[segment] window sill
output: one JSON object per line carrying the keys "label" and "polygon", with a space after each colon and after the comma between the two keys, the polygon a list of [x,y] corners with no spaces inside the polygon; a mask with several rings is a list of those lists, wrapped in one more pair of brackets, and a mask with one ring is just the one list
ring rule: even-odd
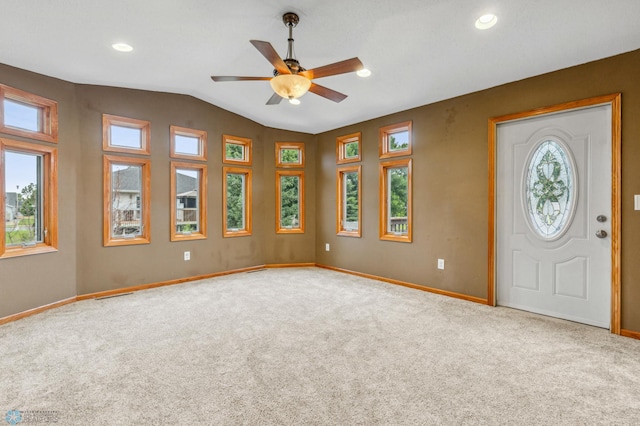
{"label": "window sill", "polygon": [[18,257],[32,255],[48,253],[57,252],[58,248],[42,243],[32,247],[11,247],[6,249],[5,253],[0,255],[0,259]]}

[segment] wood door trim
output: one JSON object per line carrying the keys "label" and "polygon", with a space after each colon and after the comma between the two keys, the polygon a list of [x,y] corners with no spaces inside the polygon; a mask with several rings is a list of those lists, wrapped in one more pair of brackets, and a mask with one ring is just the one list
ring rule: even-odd
{"label": "wood door trim", "polygon": [[612,126],[611,133],[612,155],[611,174],[612,172],[611,195],[612,216],[611,221],[611,318],[610,331],[614,334],[621,334],[621,228],[620,224],[621,208],[621,92],[608,95],[595,97],[492,118],[488,121],[488,194],[489,198],[488,207],[488,276],[487,305],[496,306],[496,181],[497,125],[510,121],[526,119],[548,114],[608,104],[612,106],[611,114]]}

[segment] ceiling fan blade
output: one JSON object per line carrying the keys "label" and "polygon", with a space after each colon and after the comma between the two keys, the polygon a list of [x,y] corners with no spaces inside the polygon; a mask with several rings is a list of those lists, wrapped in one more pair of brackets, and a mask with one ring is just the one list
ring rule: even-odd
{"label": "ceiling fan blade", "polygon": [[299,73],[299,74],[308,78],[313,79],[335,75],[345,73],[354,72],[364,68],[362,62],[356,57],[350,59],[319,67],[314,69],[304,71]]}
{"label": "ceiling fan blade", "polygon": [[279,104],[282,100],[283,98],[279,95],[276,93],[274,93],[267,102],[266,105],[275,105]]}
{"label": "ceiling fan blade", "polygon": [[335,102],[340,102],[347,98],[347,95],[341,93],[331,89],[312,83],[309,89],[309,91],[326,98]]}
{"label": "ceiling fan blade", "polygon": [[251,44],[269,61],[280,74],[291,74],[291,72],[287,66],[270,43],[268,42],[256,40],[250,40]]}
{"label": "ceiling fan blade", "polygon": [[231,76],[211,76],[211,79],[216,82],[235,81],[252,81],[271,80],[271,77],[251,77]]}

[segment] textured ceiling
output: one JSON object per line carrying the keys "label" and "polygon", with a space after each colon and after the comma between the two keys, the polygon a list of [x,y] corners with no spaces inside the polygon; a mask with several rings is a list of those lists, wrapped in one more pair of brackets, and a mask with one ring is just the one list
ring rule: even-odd
{"label": "textured ceiling", "polygon": [[[270,127],[317,133],[425,104],[640,48],[640,0],[326,0],[247,0],[225,1],[199,0],[112,0],[106,1],[68,0],[0,0],[3,19],[0,28],[0,59],[2,63],[78,83],[126,87],[191,95]],[[272,93],[267,81],[213,83],[211,75],[270,76],[273,68],[248,41],[252,39],[269,41],[283,57],[286,52],[287,30],[280,18],[287,10],[299,13],[300,23],[294,30],[296,57],[307,70],[356,56],[374,73],[364,80],[353,73],[319,79],[317,83],[349,95],[346,100],[338,104],[310,93],[302,97],[299,107],[283,102],[276,106],[264,105]],[[497,26],[482,32],[473,27],[476,18],[489,11],[499,16]],[[134,46],[133,53],[118,53],[109,46],[122,40]]]}

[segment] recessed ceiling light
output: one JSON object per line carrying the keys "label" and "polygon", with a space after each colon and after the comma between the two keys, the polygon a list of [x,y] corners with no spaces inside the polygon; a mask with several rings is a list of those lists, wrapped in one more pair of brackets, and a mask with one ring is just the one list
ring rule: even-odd
{"label": "recessed ceiling light", "polygon": [[298,105],[302,102],[298,99],[296,98],[293,98],[289,99],[289,102],[294,105]]}
{"label": "recessed ceiling light", "polygon": [[131,45],[124,43],[114,43],[116,44],[112,44],[112,48],[120,52],[130,52],[134,49],[133,48]]}
{"label": "recessed ceiling light", "polygon": [[488,29],[494,26],[497,22],[497,16],[493,14],[485,14],[478,18],[475,23],[475,27],[479,29]]}
{"label": "recessed ceiling light", "polygon": [[365,68],[362,69],[357,71],[356,74],[360,77],[368,77],[371,75],[371,71]]}

